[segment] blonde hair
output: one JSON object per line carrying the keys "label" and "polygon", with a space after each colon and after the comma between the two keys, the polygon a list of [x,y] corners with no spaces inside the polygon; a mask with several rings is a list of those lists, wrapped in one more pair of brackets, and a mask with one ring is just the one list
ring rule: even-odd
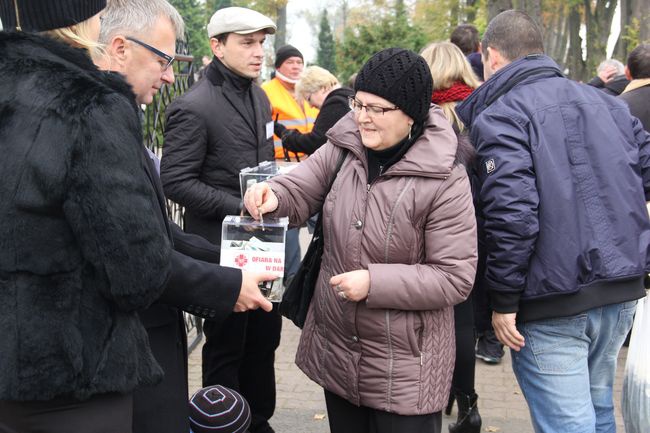
{"label": "blonde hair", "polygon": [[87,50],[91,56],[104,53],[104,45],[100,44],[90,36],[91,28],[90,19],[81,22],[67,27],[50,30],[43,32],[45,35],[73,46]]}
{"label": "blonde hair", "polygon": [[[456,82],[461,82],[474,89],[480,85],[479,81],[462,51],[457,46],[450,42],[434,42],[422,50],[421,55],[425,60],[430,68],[433,81],[433,90],[449,89]],[[464,125],[457,115],[455,109],[457,102],[448,102],[441,105],[442,110],[449,121],[456,125],[461,133],[464,129]]]}
{"label": "blonde hair", "polygon": [[339,82],[336,77],[327,70],[318,66],[309,66],[304,71],[298,83],[296,84],[295,89],[296,95],[303,100],[307,100],[310,95],[317,92],[323,88],[327,89],[339,85]]}

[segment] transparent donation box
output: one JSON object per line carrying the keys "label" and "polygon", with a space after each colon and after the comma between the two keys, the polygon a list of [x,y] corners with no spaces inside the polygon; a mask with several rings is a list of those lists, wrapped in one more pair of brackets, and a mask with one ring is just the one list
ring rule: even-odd
{"label": "transparent donation box", "polygon": [[246,190],[256,183],[258,182],[262,182],[274,176],[287,173],[296,166],[299,164],[294,162],[295,163],[280,161],[265,161],[254,167],[248,167],[241,170],[239,175],[240,181],[241,196],[244,197]]}
{"label": "transparent donation box", "polygon": [[285,246],[288,218],[272,219],[266,219],[262,222],[254,220],[251,216],[226,216],[223,222],[221,248],[221,265],[254,272],[268,272],[278,275],[278,279],[260,285],[260,291],[272,302],[280,302],[284,291],[283,279],[285,262]]}

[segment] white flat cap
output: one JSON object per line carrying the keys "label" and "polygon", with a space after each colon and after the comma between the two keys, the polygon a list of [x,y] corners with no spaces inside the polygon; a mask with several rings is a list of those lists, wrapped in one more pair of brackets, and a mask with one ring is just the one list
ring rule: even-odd
{"label": "white flat cap", "polygon": [[247,34],[254,33],[261,30],[265,30],[269,34],[274,34],[276,31],[276,25],[270,18],[260,13],[250,9],[239,7],[228,7],[216,11],[212,16],[207,27],[208,37],[212,37],[218,35],[228,33]]}

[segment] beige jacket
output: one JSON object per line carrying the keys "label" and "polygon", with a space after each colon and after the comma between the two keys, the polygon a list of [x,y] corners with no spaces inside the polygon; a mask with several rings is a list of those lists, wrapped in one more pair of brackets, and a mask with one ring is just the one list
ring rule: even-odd
{"label": "beige jacket", "polygon": [[[280,202],[276,215],[288,215],[292,224],[300,224],[323,207],[325,245],[319,279],[301,338],[296,361],[305,374],[328,390],[355,404],[405,415],[426,414],[440,411],[447,401],[454,364],[455,348],[452,306],[466,299],[471,289],[475,275],[477,252],[476,225],[469,181],[464,167],[455,163],[457,138],[438,107],[431,109],[425,131],[404,156],[371,184],[367,186],[367,158],[352,113],[346,116],[329,131],[329,142],[287,175],[275,178],[270,183]],[[342,300],[327,282],[334,275],[358,269],[369,269],[370,289],[367,300],[358,303]],[[342,148],[349,151],[330,192],[326,190]]]}

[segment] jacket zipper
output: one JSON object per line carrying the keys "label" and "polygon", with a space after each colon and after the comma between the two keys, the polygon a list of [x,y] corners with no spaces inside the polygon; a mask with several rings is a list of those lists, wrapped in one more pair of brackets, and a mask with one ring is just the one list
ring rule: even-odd
{"label": "jacket zipper", "polygon": [[415,178],[411,177],[400,193],[391,210],[389,217],[389,222],[387,230],[387,234],[385,244],[385,263],[388,263],[388,253],[391,237],[392,239],[392,232],[394,224],[395,211],[398,205],[401,201],[410,185],[413,183],[414,179]]}
{"label": "jacket zipper", "polygon": [[388,370],[387,400],[387,411],[391,411],[391,407],[392,399],[391,401],[392,389],[392,381],[394,362],[393,350],[391,334],[390,321],[390,310],[386,310],[385,314],[386,320],[386,328],[388,344],[389,363]]}
{"label": "jacket zipper", "polygon": [[[394,363],[394,359],[390,325],[390,310],[386,310],[385,314],[386,318],[386,328],[388,344],[389,364],[388,378],[387,395],[387,410],[390,411],[391,407],[392,381],[392,376]],[[394,213],[397,206],[404,196],[407,189],[413,181],[413,178],[410,178],[398,197],[391,211],[389,219],[389,226],[385,246],[385,263],[388,263],[388,247],[390,239],[392,235],[392,227],[394,219]],[[371,184],[367,184],[368,192],[369,192]],[[367,207],[367,200],[366,205]]]}

